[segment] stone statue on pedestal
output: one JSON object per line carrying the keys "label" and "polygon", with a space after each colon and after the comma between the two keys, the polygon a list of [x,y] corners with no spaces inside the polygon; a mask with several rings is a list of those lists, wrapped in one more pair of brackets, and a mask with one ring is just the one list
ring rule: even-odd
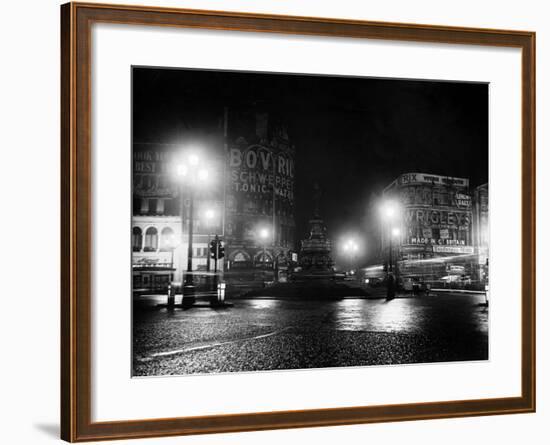
{"label": "stone statue on pedestal", "polygon": [[310,227],[309,232],[309,237],[302,241],[301,246],[299,263],[301,270],[299,277],[303,279],[308,277],[315,278],[329,278],[334,276],[334,262],[331,256],[331,243],[326,234],[326,227],[323,220],[321,219],[319,210],[321,193],[318,184],[315,184],[313,197],[314,201],[314,217],[309,222]]}

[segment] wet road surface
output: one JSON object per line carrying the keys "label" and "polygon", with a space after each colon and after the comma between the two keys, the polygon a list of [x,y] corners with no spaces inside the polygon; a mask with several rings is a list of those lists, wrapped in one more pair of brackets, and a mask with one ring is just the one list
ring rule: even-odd
{"label": "wet road surface", "polygon": [[188,310],[149,309],[134,311],[133,354],[133,376],[232,372],[349,366],[379,365],[452,361],[483,360],[488,359],[488,309],[480,304],[485,300],[481,295],[455,294],[444,294],[435,296],[387,300],[347,299],[336,301],[300,301],[284,299],[233,300],[233,307],[218,309],[206,307],[194,307]]}

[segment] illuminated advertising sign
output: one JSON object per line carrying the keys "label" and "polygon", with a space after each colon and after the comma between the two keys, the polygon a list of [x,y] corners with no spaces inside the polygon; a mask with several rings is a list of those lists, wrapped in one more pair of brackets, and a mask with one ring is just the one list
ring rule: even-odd
{"label": "illuminated advertising sign", "polygon": [[408,243],[414,245],[424,245],[428,244],[439,245],[462,245],[462,246],[466,245],[466,240],[448,239],[437,238],[419,237],[408,237]]}
{"label": "illuminated advertising sign", "polygon": [[270,196],[275,192],[276,196],[293,202],[294,168],[294,161],[290,155],[284,152],[276,153],[271,148],[259,145],[253,145],[244,149],[236,148],[231,148],[229,152],[230,184],[232,192]]}
{"label": "illuminated advertising sign", "polygon": [[431,228],[468,228],[471,223],[471,213],[466,211],[430,209],[413,209],[409,208],[405,213],[405,221],[408,226],[425,226]]}
{"label": "illuminated advertising sign", "polygon": [[460,193],[456,193],[455,196],[455,203],[457,207],[466,208],[470,208],[471,206],[471,196]]}
{"label": "illuminated advertising sign", "polygon": [[437,253],[441,253],[462,254],[473,254],[475,249],[471,246],[434,246],[433,251]]}
{"label": "illuminated advertising sign", "polygon": [[449,274],[450,275],[461,275],[465,274],[465,267],[462,265],[457,265],[449,264],[448,266],[447,264],[446,270]]}
{"label": "illuminated advertising sign", "polygon": [[450,177],[430,174],[418,173],[407,173],[400,176],[397,181],[399,185],[418,184],[450,185],[461,187],[468,187],[469,183],[469,180],[465,178]]}
{"label": "illuminated advertising sign", "polygon": [[173,165],[174,153],[169,151],[149,150],[134,150],[133,157],[133,190],[136,195],[144,197],[169,197],[175,193],[169,179],[171,166]]}
{"label": "illuminated advertising sign", "polygon": [[469,233],[472,218],[470,211],[408,208],[405,213],[405,223],[408,233],[415,236],[409,236],[406,241],[410,245],[427,245],[434,246],[433,252],[442,253],[473,253],[472,247],[467,246],[466,233]]}
{"label": "illuminated advertising sign", "polygon": [[[179,183],[176,179],[175,169],[182,159],[181,147],[174,144],[162,144],[156,145],[135,143],[133,151],[133,192],[136,196],[148,198],[172,198],[179,195]],[[200,190],[203,196],[207,195],[221,201],[222,192],[221,181],[223,173],[223,158],[209,154],[204,155],[205,166],[209,173],[209,186]]]}

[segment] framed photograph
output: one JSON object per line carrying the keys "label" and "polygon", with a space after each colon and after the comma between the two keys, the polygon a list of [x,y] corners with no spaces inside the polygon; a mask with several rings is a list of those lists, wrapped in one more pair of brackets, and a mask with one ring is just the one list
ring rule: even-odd
{"label": "framed photograph", "polygon": [[535,34],[531,32],[114,5],[71,3],[61,6],[61,233],[61,436],[69,442],[535,412]]}

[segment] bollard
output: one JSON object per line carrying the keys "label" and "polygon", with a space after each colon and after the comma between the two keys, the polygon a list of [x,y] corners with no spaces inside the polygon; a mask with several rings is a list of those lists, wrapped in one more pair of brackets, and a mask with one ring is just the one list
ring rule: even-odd
{"label": "bollard", "polygon": [[226,284],[222,282],[223,283],[218,283],[214,292],[211,298],[210,302],[211,306],[224,306],[225,304],[225,292]]}
{"label": "bollard", "polygon": [[225,292],[226,284],[222,282],[218,284],[217,294],[218,300],[218,304],[223,305],[225,301]]}

